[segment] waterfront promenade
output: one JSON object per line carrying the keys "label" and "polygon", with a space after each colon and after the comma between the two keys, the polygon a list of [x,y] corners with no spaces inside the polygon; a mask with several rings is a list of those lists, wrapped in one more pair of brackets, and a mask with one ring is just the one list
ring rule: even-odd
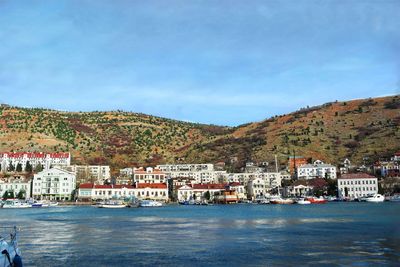
{"label": "waterfront promenade", "polygon": [[20,245],[26,266],[189,266],[247,266],[350,265],[356,263],[360,266],[395,266],[400,260],[400,230],[397,224],[400,220],[399,203],[388,202],[382,203],[365,203],[344,202],[322,205],[251,205],[247,204],[227,205],[199,206],[168,205],[160,208],[100,209],[88,206],[61,206],[49,209],[0,210],[0,221],[1,225],[16,224],[21,226]]}

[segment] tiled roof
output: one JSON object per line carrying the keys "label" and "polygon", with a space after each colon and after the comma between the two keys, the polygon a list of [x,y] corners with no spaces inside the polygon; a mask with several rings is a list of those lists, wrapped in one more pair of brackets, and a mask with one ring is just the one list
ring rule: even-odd
{"label": "tiled roof", "polygon": [[136,187],[137,188],[147,188],[162,189],[166,189],[167,187],[167,185],[163,183],[138,183]]}
{"label": "tiled roof", "polygon": [[93,189],[91,188],[98,189],[118,189],[127,188],[131,189],[135,188],[131,185],[95,185],[91,183],[83,183],[85,184],[80,184],[79,188],[82,189]]}
{"label": "tiled roof", "polygon": [[347,174],[343,174],[340,178],[337,179],[362,179],[375,178],[377,177],[364,173],[351,173]]}
{"label": "tiled roof", "polygon": [[50,158],[69,158],[70,156],[71,155],[67,152],[52,153],[36,152],[1,152],[0,155],[1,157],[5,157],[3,156],[6,155],[11,158],[21,158],[25,156],[25,154],[27,158],[43,158],[47,157],[48,154]]}

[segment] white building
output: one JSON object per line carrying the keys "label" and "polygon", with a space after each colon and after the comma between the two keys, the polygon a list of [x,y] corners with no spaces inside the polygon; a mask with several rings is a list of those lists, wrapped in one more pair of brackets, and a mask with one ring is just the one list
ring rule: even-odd
{"label": "white building", "polygon": [[39,173],[34,175],[32,189],[32,197],[36,199],[64,200],[72,200],[72,194],[76,187],[76,175],[60,168],[50,168],[52,169],[45,170]]}
{"label": "white building", "polygon": [[378,193],[378,182],[377,178],[368,174],[364,173],[355,173],[351,174],[345,174],[337,180],[339,198],[348,198],[353,199],[366,196]]}
{"label": "white building", "polygon": [[136,186],[128,185],[97,185],[88,183],[86,184],[80,184],[78,191],[78,199],[85,201],[98,200],[105,200],[113,198],[124,198],[135,197],[141,200],[148,199],[161,201],[168,202],[168,188],[166,184],[156,183],[158,184],[137,184]]}
{"label": "white building", "polygon": [[120,169],[119,172],[121,177],[132,177],[134,168],[123,168],[125,169]]}
{"label": "white building", "polygon": [[264,181],[263,183],[266,191],[276,187],[281,186],[281,183],[283,175],[279,172],[256,172],[254,173],[232,173],[228,174],[228,182],[231,183],[235,182],[240,183],[244,185],[249,185],[253,180],[260,179]]}
{"label": "white building", "polygon": [[208,191],[210,198],[209,200],[213,200],[216,194],[217,195],[222,191],[226,189],[226,185],[222,184],[194,184],[192,185],[185,185],[181,187],[177,190],[177,195],[178,201],[197,200],[201,201],[207,199],[206,194]]}
{"label": "white building", "polygon": [[134,168],[133,173],[133,182],[136,183],[151,183],[149,184],[158,183],[166,183],[166,175],[163,171],[149,167],[145,169],[143,168]]}
{"label": "white building", "polygon": [[300,184],[296,184],[295,182],[295,184],[288,186],[287,186],[283,189],[283,193],[284,197],[303,197],[307,196],[312,195],[313,190],[313,186],[307,185],[306,183]]}
{"label": "white building", "polygon": [[64,152],[56,153],[32,152],[4,152],[0,154],[1,169],[4,173],[8,169],[11,163],[15,169],[17,165],[20,164],[22,165],[22,170],[24,171],[28,162],[34,169],[37,165],[41,164],[44,169],[48,169],[55,166],[69,166],[71,161],[71,156],[69,152],[65,153]]}
{"label": "white building", "polygon": [[190,178],[194,178],[196,182],[200,184],[209,183],[216,183],[221,182],[225,180],[227,176],[226,171],[216,171],[213,164],[171,164],[169,165],[157,165],[156,168],[164,172],[168,177],[173,178],[183,177]]}
{"label": "white building", "polygon": [[304,164],[297,168],[297,175],[298,179],[305,179],[324,178],[336,179],[337,178],[336,171],[336,167],[332,165],[323,163],[322,161],[318,160],[311,164]]}
{"label": "white building", "polygon": [[27,179],[23,176],[14,176],[6,178],[0,179],[0,198],[7,192],[12,192],[15,198],[16,198],[19,193],[23,193],[23,194],[25,198],[26,199],[31,197],[30,193],[31,189],[31,180]]}
{"label": "white building", "polygon": [[62,168],[70,172],[71,172],[75,173],[77,181],[77,183],[82,183],[93,182],[97,184],[103,184],[104,180],[108,180],[111,178],[110,173],[110,167],[107,165],[70,165],[72,166],[68,166],[62,167]]}

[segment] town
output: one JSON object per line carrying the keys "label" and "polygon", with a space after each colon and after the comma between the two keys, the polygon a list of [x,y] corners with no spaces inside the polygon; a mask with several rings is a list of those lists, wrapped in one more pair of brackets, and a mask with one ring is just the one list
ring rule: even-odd
{"label": "town", "polygon": [[56,153],[32,152],[5,152],[0,154],[1,171],[0,192],[2,199],[41,200],[58,201],[62,203],[89,203],[114,199],[126,199],[153,200],[165,203],[173,202],[197,204],[212,203],[237,203],[241,202],[268,203],[275,195],[285,199],[292,198],[319,197],[331,200],[351,201],[359,200],[379,193],[389,198],[400,194],[400,174],[399,170],[400,152],[395,153],[390,159],[376,162],[370,166],[353,166],[348,158],[338,167],[317,159],[313,160],[302,156],[289,156],[287,166],[278,166],[277,159],[273,162],[247,162],[240,173],[227,173],[224,161],[204,164],[171,164],[137,167],[128,167],[119,170],[119,175],[112,177],[110,166],[94,165],[71,165],[72,158],[69,152]]}

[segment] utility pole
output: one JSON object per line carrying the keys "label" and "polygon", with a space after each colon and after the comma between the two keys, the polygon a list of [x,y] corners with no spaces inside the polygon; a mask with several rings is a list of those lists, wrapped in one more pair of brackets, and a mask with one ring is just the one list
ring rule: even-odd
{"label": "utility pole", "polygon": [[278,167],[277,156],[275,153],[275,162],[276,172],[278,172]]}

